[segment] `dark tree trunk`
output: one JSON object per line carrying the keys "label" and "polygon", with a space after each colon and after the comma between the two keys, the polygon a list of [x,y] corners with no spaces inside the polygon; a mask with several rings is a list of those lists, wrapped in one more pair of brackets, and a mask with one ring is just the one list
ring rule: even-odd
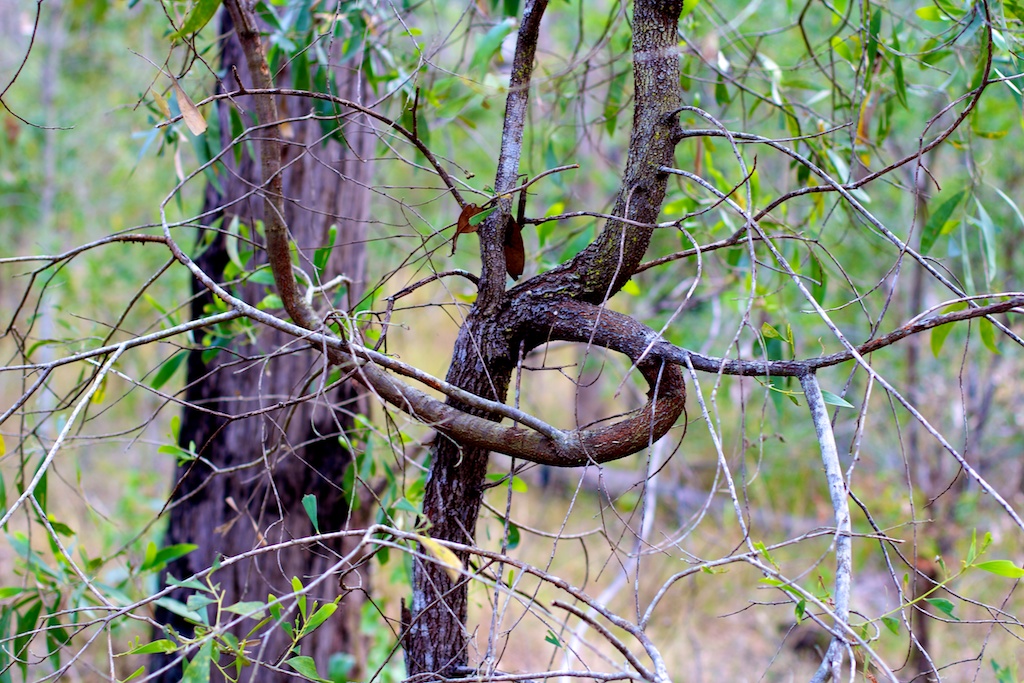
{"label": "dark tree trunk", "polygon": [[[352,516],[340,481],[351,456],[338,440],[363,405],[349,383],[329,393],[321,392],[325,356],[280,333],[262,327],[253,341],[237,336],[230,346],[205,363],[199,350],[191,352],[188,362],[188,386],[178,443],[186,450],[193,442],[200,459],[181,465],[176,473],[166,544],[193,543],[200,548],[170,565],[166,573],[180,579],[212,566],[216,559],[314,533],[301,501],[305,494],[316,495],[320,532],[362,526]],[[282,128],[286,223],[300,251],[300,268],[312,275],[313,250],[327,244],[330,225],[337,225],[337,239],[323,279],[345,274],[352,282],[337,308],[348,308],[364,280],[363,245],[369,213],[368,191],[374,137],[359,116],[344,118],[345,145],[326,139],[317,120],[293,121]],[[213,580],[225,594],[225,604],[289,594],[293,576],[306,585],[325,574],[352,547],[349,542],[330,541],[262,555],[216,572]],[[208,184],[204,205],[205,224],[222,216],[221,231],[195,262],[210,275],[221,280],[229,260],[224,234],[234,217],[251,230],[262,213],[257,129],[238,160],[230,150],[222,159],[228,168],[218,173],[220,188]],[[332,653],[350,653],[363,663],[358,628],[361,593],[346,588],[365,587],[366,573],[360,569],[341,576],[330,576],[307,596],[326,604],[347,591],[338,612],[302,645],[302,655],[312,656],[324,676]],[[223,22],[222,88],[236,89],[234,70],[244,86],[251,83],[241,49],[225,12]],[[281,628],[273,624],[249,651],[256,661],[279,664],[290,643]],[[356,72],[336,68],[338,96],[363,102],[363,82]],[[282,119],[309,115],[309,100],[291,97],[278,102]],[[231,142],[228,100],[221,100],[218,110],[224,146]],[[200,317],[211,295],[196,282],[192,314]],[[246,285],[238,287],[244,299],[256,302],[266,296],[265,286]],[[183,620],[162,610],[158,618],[181,633],[192,631]],[[245,125],[253,125],[251,97],[236,97]],[[256,673],[256,681],[286,681],[295,677],[267,669]],[[159,680],[179,681],[182,669],[171,667]],[[242,624],[236,635],[242,637],[255,622]],[[173,597],[184,602],[191,591],[180,590]],[[231,417],[258,410],[267,411],[240,419]],[[154,664],[166,665],[169,660],[157,658]],[[213,468],[234,470],[216,474]]]}

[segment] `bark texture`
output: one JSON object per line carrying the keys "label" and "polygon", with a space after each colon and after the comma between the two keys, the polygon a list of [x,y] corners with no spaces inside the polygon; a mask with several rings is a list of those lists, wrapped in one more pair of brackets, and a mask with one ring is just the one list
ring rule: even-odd
{"label": "bark texture", "polygon": [[[306,493],[317,496],[320,531],[327,532],[363,524],[353,518],[340,482],[351,457],[337,438],[363,406],[349,384],[324,395],[315,374],[323,370],[324,356],[283,333],[264,328],[249,343],[235,343],[206,364],[197,350],[188,359],[187,409],[183,413],[179,442],[184,449],[192,442],[202,459],[179,466],[173,490],[167,544],[194,543],[200,548],[168,567],[167,573],[179,579],[211,566],[217,558],[314,533],[301,501]],[[313,250],[326,244],[329,227],[337,224],[338,236],[323,278],[344,274],[353,281],[348,293],[359,292],[364,279],[363,245],[369,213],[369,182],[374,138],[364,119],[353,115],[343,121],[346,145],[324,140],[319,121],[292,121],[279,128],[285,151],[281,160],[285,221],[300,251],[300,267],[311,274]],[[343,542],[291,548],[218,571],[212,578],[226,594],[225,604],[241,600],[261,600],[290,592],[293,575],[305,584],[323,575],[348,549]],[[243,142],[240,160],[230,151],[223,157],[228,169],[219,173],[220,188],[208,184],[204,205],[208,223],[222,215],[225,229],[234,217],[251,228],[263,214],[260,183],[259,138],[265,131],[255,131],[251,145]],[[341,609],[303,645],[302,654],[314,657],[322,674],[332,653],[350,653],[363,660],[358,632],[360,592],[345,590],[365,583],[367,576],[359,570],[323,582],[308,596],[325,604],[344,591]],[[243,86],[253,87],[244,58],[225,12],[222,69],[226,89],[235,89],[235,69]],[[195,261],[209,274],[219,279],[229,261],[223,230]],[[258,662],[279,663],[290,642],[276,626],[264,640],[248,649]],[[223,145],[231,143],[229,107],[238,106],[247,125],[253,125],[254,104],[249,96],[218,103]],[[364,88],[358,72],[336,68],[339,96],[363,102]],[[278,102],[281,119],[309,115],[310,100],[289,97]],[[260,301],[267,292],[264,286],[247,285],[236,288],[246,301]],[[212,297],[197,283],[192,315],[199,316]],[[265,668],[256,675],[259,681],[293,681],[294,676]],[[181,619],[163,611],[159,619],[182,633],[191,630]],[[163,673],[161,681],[180,681],[180,665]],[[266,413],[240,419],[227,417],[270,408]],[[179,591],[174,597],[184,602],[190,591]],[[240,637],[255,623],[246,623],[239,630]],[[241,468],[218,474],[214,469]]]}

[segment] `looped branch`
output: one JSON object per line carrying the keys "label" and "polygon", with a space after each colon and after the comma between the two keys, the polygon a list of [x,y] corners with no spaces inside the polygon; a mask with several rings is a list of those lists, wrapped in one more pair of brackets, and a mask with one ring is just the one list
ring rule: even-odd
{"label": "looped branch", "polygon": [[650,388],[646,405],[611,425],[569,431],[550,428],[541,431],[519,424],[503,425],[442,402],[394,378],[372,363],[363,364],[358,373],[383,399],[430,425],[441,434],[456,441],[462,446],[483,448],[539,464],[562,467],[571,467],[612,461],[642,450],[667,433],[685,409],[686,390],[683,375],[678,366],[657,358],[643,356],[653,340],[659,338],[655,331],[627,316],[590,304],[564,299],[530,307],[529,317],[519,322],[531,347],[550,340],[583,343],[624,353],[643,375]]}

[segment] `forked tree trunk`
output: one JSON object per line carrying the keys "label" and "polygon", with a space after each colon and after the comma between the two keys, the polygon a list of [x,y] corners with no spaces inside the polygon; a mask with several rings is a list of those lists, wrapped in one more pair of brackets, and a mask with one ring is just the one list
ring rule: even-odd
{"label": "forked tree trunk", "polygon": [[[314,533],[301,499],[307,494],[316,495],[320,531],[329,532],[356,525],[340,482],[351,457],[339,441],[339,434],[352,424],[351,414],[360,411],[360,401],[349,384],[325,394],[320,391],[325,356],[274,330],[259,328],[254,342],[240,336],[207,363],[198,349],[188,356],[188,386],[179,439],[182,449],[193,443],[200,459],[181,465],[176,472],[166,544],[191,543],[200,547],[168,567],[167,574],[181,579],[211,566],[218,557],[235,555],[267,545]],[[325,140],[318,120],[293,121],[285,126],[284,185],[286,220],[299,251],[302,269],[311,274],[313,251],[327,243],[330,225],[337,225],[338,237],[323,279],[342,274],[353,280],[338,308],[348,308],[364,279],[363,245],[369,212],[368,193],[374,137],[360,116],[343,119],[345,145]],[[212,578],[225,594],[225,604],[289,594],[293,576],[306,585],[325,574],[349,549],[349,543],[333,542],[297,546],[221,569]],[[218,173],[220,187],[209,184],[205,195],[203,224],[222,218],[217,236],[195,262],[210,275],[220,280],[229,261],[225,233],[234,218],[251,230],[261,216],[259,148],[259,128],[243,144],[239,161],[230,150],[222,159],[229,169]],[[302,655],[312,656],[324,676],[332,653],[348,653],[363,661],[357,629],[362,593],[344,589],[364,584],[368,577],[359,569],[342,577],[330,576],[307,595],[323,604],[346,592],[339,611],[302,645]],[[235,69],[244,87],[251,84],[242,50],[224,12],[221,74],[226,88],[236,89]],[[291,642],[276,624],[248,652],[255,662],[279,664]],[[248,96],[218,103],[222,145],[231,143],[229,108],[237,105],[247,126],[253,125],[253,104]],[[336,68],[338,96],[357,101],[365,99],[359,72]],[[278,102],[283,120],[310,114],[308,99],[290,98]],[[196,282],[192,314],[199,317],[212,297]],[[268,291],[262,284],[240,287],[244,300],[259,302]],[[183,620],[162,610],[158,618],[181,633],[192,631]],[[259,682],[295,680],[283,672],[264,669],[254,675]],[[161,675],[161,681],[180,681],[181,667],[176,665]],[[235,631],[240,638],[256,623],[249,621]],[[267,412],[239,419],[223,418],[262,410]],[[184,602],[191,591],[178,591],[174,597]],[[157,657],[153,663],[164,667],[169,660]]]}
{"label": "forked tree trunk", "polygon": [[[518,356],[549,341],[560,340],[592,344],[631,353],[635,360],[644,355],[645,337],[638,322],[605,310],[601,305],[630,279],[645,253],[654,229],[644,226],[656,222],[665,194],[666,176],[658,167],[671,164],[680,133],[677,117],[680,101],[677,27],[682,1],[636,0],[633,10],[635,105],[628,160],[613,214],[632,222],[609,220],[600,236],[572,260],[506,291],[505,235],[510,199],[482,223],[479,230],[482,266],[478,297],[459,332],[446,381],[492,401],[504,401]],[[467,579],[452,580],[440,564],[415,560],[412,602],[403,618],[407,668],[410,677],[448,677],[465,675],[470,659],[467,619]],[[422,507],[433,538],[473,545],[485,480],[488,450],[437,437]],[[516,186],[536,43],[547,0],[526,2],[513,65],[495,188],[499,194]],[[672,423],[683,408],[685,388],[680,370],[647,360],[637,364],[652,387],[659,385],[661,411]],[[652,443],[669,427],[662,423],[660,433],[651,432]]]}

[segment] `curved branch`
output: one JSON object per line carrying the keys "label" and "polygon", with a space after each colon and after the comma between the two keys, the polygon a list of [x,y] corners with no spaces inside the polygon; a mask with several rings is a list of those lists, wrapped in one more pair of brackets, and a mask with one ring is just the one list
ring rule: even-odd
{"label": "curved branch", "polygon": [[[642,450],[665,434],[684,410],[686,393],[681,370],[657,358],[642,359],[647,340],[656,336],[654,331],[626,316],[583,303],[564,300],[556,308],[539,311],[534,319],[538,331],[546,331],[546,340],[588,343],[624,353],[636,364],[651,388],[647,404],[629,417],[604,427],[569,431],[559,430],[532,419],[527,429],[515,424],[508,426],[466,412],[436,399],[391,377],[373,363],[360,366],[359,376],[384,399],[464,446],[475,446],[540,464],[562,467],[571,467],[612,461]],[[436,385],[445,384],[444,393],[472,407],[483,408],[489,412],[510,417],[519,412],[500,403],[487,401],[435,379]],[[372,357],[362,350],[351,352],[368,360]],[[384,360],[377,355],[373,361]]]}

